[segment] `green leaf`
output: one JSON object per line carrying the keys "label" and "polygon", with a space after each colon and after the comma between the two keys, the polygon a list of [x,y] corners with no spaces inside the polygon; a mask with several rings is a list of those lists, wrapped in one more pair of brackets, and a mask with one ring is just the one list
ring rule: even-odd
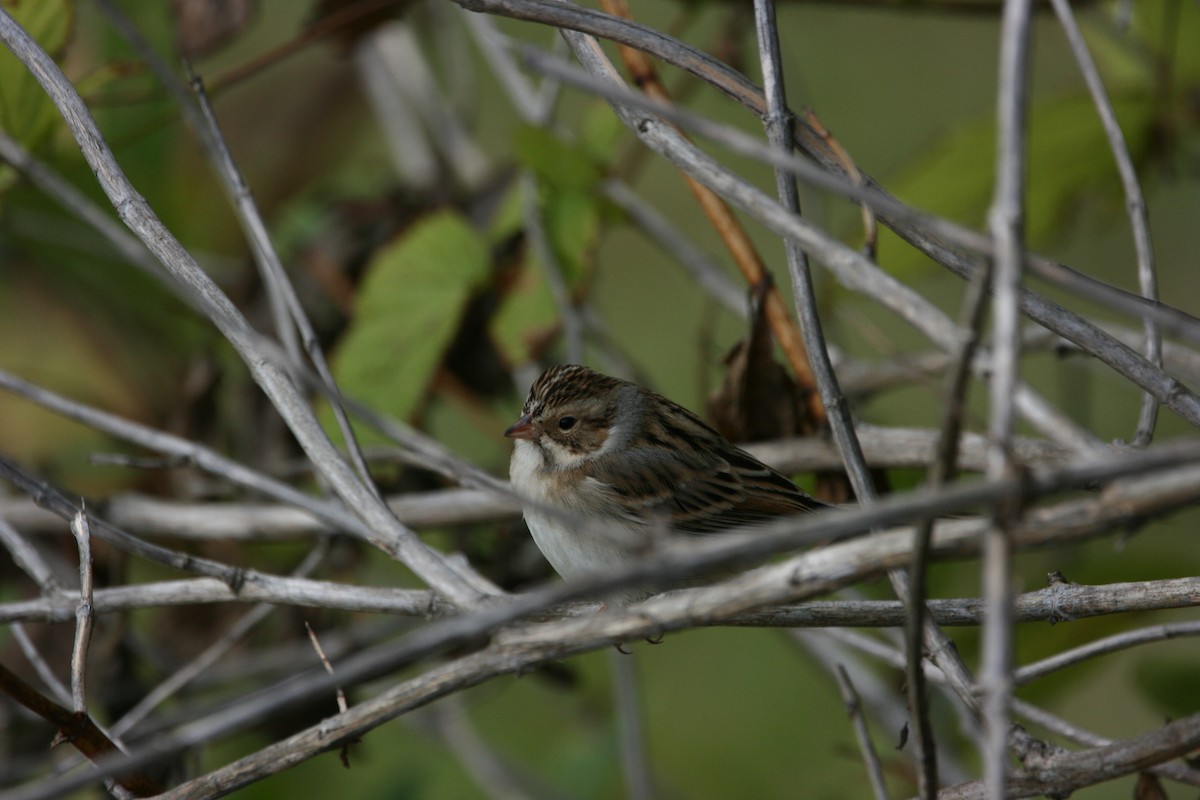
{"label": "green leaf", "polygon": [[480,235],[458,214],[442,211],[409,228],[403,237],[380,249],[369,263],[359,294],[354,318],[336,353],[334,373],[344,391],[400,419],[411,418],[424,397],[429,382],[456,330],[467,302],[490,274],[487,249]]}
{"label": "green leaf", "polygon": [[[53,104],[31,73],[6,47],[0,50],[0,128],[28,148],[34,147],[48,135],[58,117]],[[0,0],[0,6],[7,12],[52,56],[59,54],[68,40],[74,17],[74,3],[69,0]]]}
{"label": "green leaf", "polygon": [[[1026,201],[1026,234],[1034,246],[1044,243],[1058,230],[1063,214],[1080,198],[1101,188],[1119,194],[1120,186],[1108,142],[1088,96],[1071,95],[1037,107],[1032,115],[1028,155],[1028,189]],[[975,121],[948,139],[944,145],[913,166],[907,177],[893,183],[896,196],[915,206],[975,227],[982,227],[993,192],[995,153],[995,122],[990,118]],[[1135,164],[1150,142],[1153,108],[1150,98],[1142,94],[1113,100],[1114,108]],[[890,270],[903,273],[925,263],[925,257],[910,248],[884,243],[880,249]]]}
{"label": "green leaf", "polygon": [[1155,76],[1155,65],[1146,57],[1143,49],[1131,46],[1130,37],[1115,30],[1109,24],[1088,18],[1079,21],[1087,42],[1088,47],[1101,73],[1106,89],[1110,94],[1148,91],[1152,89]]}
{"label": "green leaf", "polygon": [[543,334],[555,325],[558,316],[556,307],[540,266],[526,259],[514,284],[508,290],[505,301],[492,319],[491,328],[492,338],[506,359],[513,364],[521,364],[531,361],[534,355],[533,346]]}
{"label": "green leaf", "polygon": [[603,177],[602,170],[581,147],[566,143],[545,129],[529,126],[519,128],[514,137],[515,154],[523,165],[534,172],[541,181],[559,189],[581,191],[592,191]]}
{"label": "green leaf", "polygon": [[584,116],[580,132],[581,145],[594,161],[600,163],[608,163],[614,155],[618,144],[627,130],[607,102],[597,102],[590,105]]}
{"label": "green leaf", "polygon": [[543,215],[548,237],[569,285],[583,276],[600,232],[600,211],[598,196],[589,192],[565,191],[548,193],[544,203]]}
{"label": "green leaf", "polygon": [[488,223],[486,233],[489,242],[493,247],[500,244],[524,228],[524,191],[520,181],[510,181],[504,195]]}
{"label": "green leaf", "polygon": [[[504,303],[492,320],[491,333],[499,349],[511,363],[520,364],[531,360],[534,355],[532,348],[558,321],[558,311],[545,279],[545,268],[536,248],[527,246],[525,260],[515,283],[508,289]],[[548,187],[542,194],[542,214],[545,230],[559,267],[568,286],[573,288],[585,276],[591,253],[599,235],[601,224],[600,202],[597,195],[578,191],[558,191]]]}
{"label": "green leaf", "polygon": [[[54,105],[35,78],[8,48],[0,48],[0,129],[31,151],[48,137],[60,117]],[[70,0],[0,0],[0,7],[9,14],[52,56],[59,54],[67,42],[74,19],[74,3]],[[16,174],[12,167],[3,164],[0,168],[0,195],[13,185]]]}
{"label": "green leaf", "polygon": [[1139,46],[1145,46],[1153,55],[1153,59],[1170,63],[1176,87],[1184,87],[1189,83],[1200,80],[1200,50],[1194,44],[1200,40],[1200,10],[1195,3],[1178,3],[1171,0],[1133,3],[1132,27],[1133,37]]}

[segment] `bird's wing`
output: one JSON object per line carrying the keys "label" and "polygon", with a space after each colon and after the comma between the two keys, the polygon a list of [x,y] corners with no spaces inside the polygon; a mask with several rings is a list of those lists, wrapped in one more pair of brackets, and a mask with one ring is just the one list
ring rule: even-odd
{"label": "bird's wing", "polygon": [[685,453],[669,448],[647,447],[625,452],[619,460],[598,459],[591,476],[609,487],[617,503],[630,515],[649,521],[659,520],[682,532],[700,534],[763,522],[822,508],[823,504],[803,492],[790,480],[745,452],[723,441],[712,440]]}

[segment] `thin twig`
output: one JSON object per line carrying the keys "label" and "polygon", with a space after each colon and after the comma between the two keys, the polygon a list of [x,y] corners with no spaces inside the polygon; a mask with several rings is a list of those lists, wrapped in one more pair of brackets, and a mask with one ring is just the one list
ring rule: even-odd
{"label": "thin twig", "polygon": [[618,744],[626,797],[636,800],[650,800],[657,796],[643,731],[644,725],[634,659],[633,655],[623,654],[614,649],[608,653],[614,696],[615,715],[618,731]]}
{"label": "thin twig", "polygon": [[[548,123],[554,95],[550,96],[551,102],[546,101],[547,94],[535,90],[512,56],[504,35],[499,31],[494,18],[488,15],[470,13],[460,8],[460,17],[475,39],[480,51],[511,102],[519,117],[526,122],[534,125],[543,126]],[[546,79],[543,89],[559,83],[553,79]]]}
{"label": "thin twig", "polygon": [[[868,721],[874,720],[879,729],[901,734],[910,724],[907,708],[897,703],[894,677],[890,670],[880,671],[876,662],[881,659],[890,664],[888,657],[899,652],[880,638],[855,628],[839,627],[822,627],[815,629],[790,628],[789,639],[803,645],[806,653],[832,675],[839,663],[844,664],[863,705]],[[952,701],[951,691],[938,668],[925,664],[925,670],[938,676],[932,679],[941,687],[961,720],[964,733],[968,736],[974,725],[974,720],[962,705]],[[946,752],[942,763],[948,780],[959,782],[969,779],[966,766],[958,763],[953,752]],[[902,603],[884,600],[902,611],[897,620],[900,625],[904,624]],[[875,642],[882,648],[883,656],[874,654]],[[865,602],[856,600],[835,602]]]}
{"label": "thin twig", "polygon": [[[213,560],[162,547],[142,540],[89,514],[89,527],[94,528],[93,535],[122,549],[158,564],[220,579],[232,586],[239,586],[245,579],[245,574],[240,570]],[[64,494],[0,454],[0,478],[7,481],[36,500],[38,504],[65,520],[71,521],[79,511],[78,505],[74,503]]]}
{"label": "thin twig", "polygon": [[[939,787],[936,747],[926,694],[925,674],[922,666],[924,655],[924,631],[927,595],[927,556],[933,529],[933,519],[927,518],[919,523],[914,534],[913,559],[909,570],[910,592],[907,605],[909,617],[906,627],[906,676],[915,755],[918,763],[918,791],[923,800],[932,800]],[[963,431],[970,366],[980,339],[986,296],[985,286],[987,273],[970,282],[963,307],[962,328],[967,332],[952,367],[948,372],[941,428],[938,441],[938,452],[925,481],[931,487],[941,486],[953,480],[958,470],[958,457]]]}
{"label": "thin twig", "polygon": [[[1130,153],[1096,64],[1090,53],[1069,3],[1064,0],[1050,0],[1083,77],[1099,116],[1115,161],[1124,191],[1135,248],[1139,286],[1143,297],[1152,301],[1157,300],[1157,278],[1145,201]],[[1133,444],[1140,447],[1152,441],[1159,403],[1148,391],[1143,397]],[[1143,319],[1144,331],[1143,351],[1147,360],[1156,366],[1162,366],[1162,343],[1159,328],[1152,318]]]}
{"label": "thin twig", "polygon": [[[785,243],[801,329],[823,405],[850,480],[860,504],[868,507],[876,502],[877,494],[868,470],[847,403],[834,374],[822,333],[806,257],[795,240],[787,239]],[[790,120],[783,83],[778,37],[772,0],[754,0],[755,15],[764,80],[764,94],[767,106],[766,129],[772,145],[790,155],[792,143]],[[955,651],[948,647],[948,638],[934,623],[920,625],[919,630],[945,672],[959,676],[956,685],[961,686],[967,682],[967,671]],[[776,183],[782,207],[794,215],[799,211],[797,187],[793,176],[783,171],[776,171]],[[888,575],[893,590],[901,601],[908,601],[912,594],[907,575],[903,570],[891,570]]]}
{"label": "thin twig", "polygon": [[[547,0],[452,0],[465,8],[510,16],[597,35],[649,52],[702,78],[761,116],[765,111],[765,101],[757,88],[741,74],[667,35],[610,15]],[[1200,398],[1129,348],[1119,344],[1091,322],[1024,288],[1021,292],[1022,311],[1050,329],[1076,343],[1170,407],[1194,425],[1200,425]],[[877,184],[866,175],[863,188],[796,162],[797,173],[814,172],[813,183],[835,185],[844,196],[872,204],[881,219],[912,245],[962,278],[970,278],[979,268],[978,260],[961,252],[964,246],[987,256],[994,252],[989,238],[943,220],[913,213],[878,188]],[[1038,277],[1067,287],[1080,296],[1158,320],[1163,329],[1200,342],[1200,322],[1189,315],[1104,284],[1043,257],[1029,256],[1026,264]],[[797,144],[835,175],[842,167],[819,135],[804,126],[796,126]],[[756,205],[746,209],[763,219]],[[560,72],[559,77],[570,81],[570,73]],[[670,113],[654,111],[670,118]]]}
{"label": "thin twig", "polygon": [[299,368],[303,363],[300,347],[304,350],[326,389],[325,394],[351,460],[363,485],[381,501],[381,496],[372,478],[316,333],[278,256],[250,190],[228,147],[202,82],[187,65],[189,76],[203,122],[195,130],[206,154],[219,177],[249,243],[272,309],[276,331],[292,361]]}
{"label": "thin twig", "polygon": [[601,185],[605,196],[629,216],[630,220],[651,239],[673,256],[673,261],[683,267],[699,286],[728,310],[744,318],[748,317],[748,312],[745,292],[737,288],[731,279],[694,243],[693,239],[678,229],[651,204],[644,200],[622,182],[610,178]]}
{"label": "thin twig", "polygon": [[[161,581],[98,589],[94,596],[94,611],[101,614],[144,608],[160,608],[221,603],[266,603],[299,607],[382,613],[421,618],[434,618],[447,615],[451,610],[427,590],[374,586],[360,586],[254,572],[237,592],[227,584],[212,577]],[[0,603],[0,624],[16,621],[64,622],[73,618],[75,604],[68,596],[61,594],[54,596]],[[227,635],[232,636],[258,621],[255,616],[234,624]]]}
{"label": "thin twig", "polygon": [[71,664],[71,690],[73,711],[78,714],[87,715],[87,707],[85,691],[87,656],[94,624],[93,603],[94,579],[90,529],[87,516],[80,510],[71,521],[71,529],[76,539],[79,555],[80,595],[76,610],[76,629]]}
{"label": "thin twig", "polygon": [[43,683],[50,691],[56,701],[64,705],[71,705],[73,701],[71,690],[62,683],[37,649],[35,644],[26,631],[23,624],[19,622],[13,622],[9,629],[23,654]]}
{"label": "thin twig", "polygon": [[[1089,732],[1019,698],[1014,698],[1013,708],[1014,712],[1054,733],[1071,741],[1091,747],[1100,747],[1112,744],[1113,740]],[[821,632],[826,636],[835,637],[898,669],[903,667],[905,657],[902,653],[878,640],[835,628]],[[1175,763],[1160,763],[1148,768],[1150,772],[1192,786],[1200,786],[1200,770]],[[927,668],[927,678],[932,681],[945,682],[947,678],[937,669]],[[1062,754],[1068,752],[1061,748],[1053,747],[1050,754]]]}
{"label": "thin twig", "polygon": [[[49,665],[41,655],[20,622],[11,624],[10,629],[23,654],[57,702],[65,706],[73,704],[72,691],[59,680]],[[92,720],[91,724],[119,750],[124,753],[130,752],[117,733]],[[87,717],[86,712],[81,719]]]}
{"label": "thin twig", "polygon": [[566,277],[552,245],[542,218],[536,178],[532,173],[527,171],[520,180],[524,226],[543,269],[543,273],[562,322],[568,361],[572,363],[583,363],[583,321],[579,311],[576,307]]}
{"label": "thin twig", "polygon": [[120,216],[179,282],[187,284],[200,300],[207,316],[241,356],[254,379],[271,400],[306,453],[348,507],[362,519],[385,547],[431,586],[465,608],[476,603],[481,595],[445,563],[444,557],[420,541],[413,532],[398,522],[340,457],[317,420],[311,407],[278,365],[263,353],[249,323],[165,226],[125,176],[77,91],[46,52],[7,13],[0,10],[0,38],[40,83],[53,100],[102,187]]}
{"label": "thin twig", "polygon": [[25,539],[4,517],[0,511],[0,541],[12,556],[13,562],[29,576],[38,586],[44,595],[52,595],[61,591],[61,586],[53,571],[34,546],[28,543]]}
{"label": "thin twig", "polygon": [[[995,243],[996,254],[991,273],[993,333],[993,372],[989,386],[990,405],[989,434],[991,438],[987,475],[993,479],[1013,475],[1015,468],[1008,446],[1013,432],[1015,418],[1013,396],[1018,377],[1020,350],[1020,322],[1019,291],[1022,279],[1024,247],[1024,207],[1029,70],[1028,57],[1031,17],[1031,0],[1007,0],[1002,20],[997,97],[997,147],[995,192],[988,225]],[[996,506],[984,541],[983,590],[989,613],[983,628],[982,663],[979,680],[985,736],[983,756],[985,783],[989,800],[1003,800],[1009,760],[1009,709],[1012,693],[1012,574],[1010,528],[1021,511],[1019,505]]]}
{"label": "thin twig", "polygon": [[[174,456],[240,486],[303,510],[336,531],[351,533],[389,552],[390,546],[377,538],[363,521],[336,503],[315,497],[234,461],[202,445],[117,416],[69,399],[0,370],[0,388],[17,394],[47,409],[143,447]],[[37,496],[34,489],[30,496]]]}
{"label": "thin twig", "polygon": [[[876,493],[854,426],[846,399],[838,384],[826,346],[806,253],[795,240],[787,239],[784,244],[800,328],[811,371],[811,381],[815,383],[827,421],[844,463],[845,470],[859,502],[863,505],[873,503]],[[767,102],[766,133],[771,145],[789,155],[792,150],[792,116],[787,104],[773,0],[754,0],[757,37]],[[775,174],[777,192],[782,207],[794,216],[800,213],[798,187],[794,176],[778,169]]]}
{"label": "thin twig", "polygon": [[[130,769],[118,769],[106,773],[101,765],[128,757],[117,746],[88,715],[76,713],[50,700],[0,663],[0,689],[13,700],[51,724],[56,730],[54,743],[66,742],[92,762],[97,769],[71,772],[76,781],[82,775],[84,785],[101,780],[106,786],[121,787],[115,794],[122,800],[130,796],[146,797],[160,793],[162,788],[158,781],[143,772]],[[40,786],[34,786],[32,791],[40,791]],[[52,793],[51,797],[65,796]]]}
{"label": "thin twig", "polygon": [[1143,644],[1181,637],[1200,636],[1200,622],[1185,622],[1145,627],[1102,638],[1016,669],[1013,677],[1014,685],[1024,685],[1053,672],[1092,658]]}
{"label": "thin twig", "polygon": [[[1200,745],[1200,713],[1172,722],[1148,733],[1078,752],[1060,753],[1038,760],[1037,764],[1026,764],[1026,772],[1012,776],[1001,789],[1005,798],[1017,798],[1066,795],[1074,790],[1145,770],[1188,753]],[[947,800],[981,800],[993,796],[983,782],[972,782],[945,790],[938,796]]]}
{"label": "thin twig", "polygon": [[[1067,740],[1090,747],[1099,747],[1112,744],[1113,740],[1096,734],[1071,723],[1019,698],[1014,698],[1013,712],[1028,721],[1038,725]],[[1200,786],[1200,769],[1176,762],[1166,762],[1150,767],[1147,771],[1157,775],[1171,779],[1190,786]]]}
{"label": "thin twig", "polygon": [[[1021,493],[1026,496],[1079,475],[1135,474],[1170,453],[1169,467],[1149,480],[1126,479],[1108,490],[1114,506],[1109,517],[1099,514],[1094,502],[1069,501],[1028,514],[1013,532],[1014,545],[1050,539],[1059,543],[1145,515],[1151,506],[1187,504],[1200,493],[1200,468],[1177,466],[1184,457],[1196,464],[1195,448],[1181,452],[1160,444],[1110,462],[1096,458],[1050,477],[1032,476],[1025,485],[1010,479],[978,486],[954,486],[935,493],[920,490],[904,497],[886,498],[870,508],[765,526],[744,537],[733,534],[710,541],[667,543],[660,550],[612,574],[599,574],[548,588],[416,630],[400,640],[348,657],[340,667],[342,685],[353,685],[455,647],[477,644],[481,635],[568,600],[601,594],[663,574],[697,573],[736,563],[750,552],[761,557],[821,538],[884,526],[897,515],[943,514]],[[404,698],[396,705],[382,697],[366,702],[302,735],[266,749],[254,757],[255,769],[273,773],[287,764],[272,762],[277,748],[290,748],[289,764],[303,751],[312,755],[437,696],[539,663],[620,642],[691,626],[695,620],[830,591],[868,575],[900,566],[911,542],[911,532],[902,531],[824,547],[709,588],[662,595],[631,609],[521,627],[494,634],[491,648],[430,671],[397,689]],[[43,782],[23,796],[31,799],[57,796],[102,775],[131,769],[264,719],[275,710],[330,690],[335,682],[321,672],[297,678],[210,717],[197,720],[126,759],[106,759],[94,775],[62,777]],[[978,548],[978,526],[951,542],[935,533],[935,547],[963,555]],[[251,773],[241,761],[206,776],[205,781],[249,780]],[[314,751],[297,743],[317,735]],[[965,526],[948,524],[946,533]]]}
{"label": "thin twig", "polygon": [[[304,625],[311,643],[319,658],[324,669],[329,676],[334,677],[334,672],[333,667],[320,644],[319,640],[308,621],[305,620]],[[348,710],[348,706],[343,688],[339,685],[335,685],[336,696],[339,712],[345,714]]]}
{"label": "thin twig", "polygon": [[889,796],[883,774],[882,764],[870,736],[865,719],[862,713],[858,695],[843,665],[838,663],[835,673],[840,694],[847,712],[851,719],[860,751],[867,768],[867,772],[874,795],[877,800],[887,800]]}
{"label": "thin twig", "polygon": [[[866,294],[901,318],[942,348],[955,353],[959,339],[956,327],[937,307],[858,253],[786,210],[755,187],[723,167],[658,120],[632,111],[640,107],[669,118],[678,112],[667,113],[668,107],[627,90],[599,54],[584,55],[586,69],[601,77],[578,78],[578,70],[568,70],[540,55],[530,57],[534,64],[580,83],[610,100],[619,116],[649,147],[751,215],[785,239],[795,241],[817,258],[846,288]],[[1024,385],[1019,383],[1015,400],[1023,414],[1042,431],[1080,449],[1094,449],[1098,440],[1059,414]],[[1174,379],[1164,375],[1158,384],[1164,398],[1188,392]],[[986,369],[986,359],[981,359],[973,366],[982,373]],[[1200,425],[1200,398],[1196,398],[1195,421]],[[1171,407],[1187,415],[1178,405],[1191,400],[1181,400]],[[1072,330],[1078,339],[1078,325],[1071,319]],[[1123,344],[1117,349],[1132,354]],[[1142,374],[1135,382],[1150,378]]]}
{"label": "thin twig", "polygon": [[195,298],[185,292],[174,282],[148,249],[94,202],[56,171],[36,158],[4,131],[0,131],[0,158],[17,170],[36,187],[67,210],[93,228],[112,246],[117,255],[160,283],[194,308],[199,308]]}
{"label": "thin twig", "polygon": [[[805,263],[793,255],[799,252],[794,241],[788,240],[789,263],[796,289],[796,302],[823,400],[849,476],[861,504],[870,505],[876,501],[876,494],[851,422],[846,402],[837,386],[821,336],[812,290]],[[774,23],[773,4],[767,0],[755,0],[756,19],[763,65],[768,135],[776,147],[791,151],[791,138],[787,130],[779,127],[788,114],[779,61],[778,35]],[[970,708],[972,699],[964,692],[969,673],[955,651],[949,647],[948,637],[933,623],[921,625],[922,640],[935,655],[935,662],[949,675],[955,676],[955,685],[962,695],[963,700]],[[780,171],[775,174],[784,209],[797,211],[795,178]],[[907,574],[901,570],[891,570],[888,576],[894,592],[902,602],[909,602],[912,594]]]}
{"label": "thin twig", "polygon": [[[136,609],[209,604],[261,602],[282,605],[430,618],[445,616],[451,610],[438,604],[429,591],[345,584],[261,574],[237,593],[216,579],[200,578],[166,581],[97,589],[93,599],[95,613],[104,614]],[[1059,622],[1112,614],[1195,607],[1200,593],[1200,577],[1099,585],[1058,584],[1015,597],[1014,622]],[[718,626],[769,627],[899,627],[905,625],[905,605],[898,601],[815,601],[801,605],[778,605],[709,620],[697,620],[697,624]],[[38,622],[61,623],[73,619],[74,601],[64,595],[0,603],[0,623]],[[927,599],[929,617],[941,626],[976,626],[983,623],[984,602],[976,598]],[[594,602],[559,607],[538,618],[593,613]],[[912,536],[909,528],[898,532]]]}
{"label": "thin twig", "polygon": [[542,785],[492,748],[476,729],[471,720],[461,695],[450,695],[405,717],[410,724],[431,729],[439,741],[453,753],[484,796],[493,800],[567,800],[564,796]]}
{"label": "thin twig", "polygon": [[[277,607],[272,603],[260,603],[236,621],[201,653],[175,672],[140,699],[138,703],[112,725],[112,732],[120,737],[131,730],[153,710],[209,669]],[[292,574],[292,579],[301,578],[309,573],[320,563],[327,549],[323,543],[310,552]],[[145,587],[139,587],[141,595],[146,593]],[[157,602],[154,607],[162,607]]]}
{"label": "thin twig", "polygon": [[[794,373],[798,384],[804,388],[815,387],[815,381],[802,336],[788,314],[785,302],[749,235],[720,195],[688,171],[684,169],[680,174],[727,249],[751,290],[764,289],[764,309],[772,332]],[[671,98],[654,65],[640,50],[622,46],[619,51],[635,82],[647,96],[661,104],[671,106]],[[632,19],[627,0],[602,0],[602,5],[618,18]],[[825,411],[819,402],[819,395],[811,394],[808,401],[809,415],[819,424],[824,421]],[[572,41],[570,36],[564,31],[569,45]]]}

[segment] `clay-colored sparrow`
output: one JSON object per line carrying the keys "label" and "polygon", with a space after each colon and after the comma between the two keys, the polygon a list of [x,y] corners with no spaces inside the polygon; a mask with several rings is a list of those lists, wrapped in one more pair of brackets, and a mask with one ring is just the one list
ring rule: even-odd
{"label": "clay-colored sparrow", "polygon": [[[519,419],[504,434],[515,440],[509,475],[516,491],[529,501],[524,515],[536,545],[563,578],[608,570],[636,556],[638,545],[647,546],[656,524],[684,534],[705,534],[814,510],[824,505],[799,489],[792,481],[732,444],[694,414],[666,398],[630,382],[603,375],[577,364],[550,367],[533,383]],[[615,524],[615,536],[593,531],[584,532],[545,508],[558,509]],[[649,589],[621,594],[617,599],[628,603],[653,592]]]}

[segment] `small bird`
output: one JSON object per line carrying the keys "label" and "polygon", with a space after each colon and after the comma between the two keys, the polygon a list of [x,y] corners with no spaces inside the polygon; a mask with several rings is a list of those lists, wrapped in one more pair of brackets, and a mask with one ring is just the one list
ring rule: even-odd
{"label": "small bird", "polygon": [[[609,570],[636,558],[639,549],[646,550],[657,527],[685,534],[707,534],[819,509],[824,506],[784,476],[732,444],[692,412],[652,391],[579,365],[558,365],[547,370],[533,383],[519,418],[503,435],[516,440],[509,468],[513,488],[528,501],[524,515],[534,541],[555,570],[564,578]],[[555,509],[610,523],[611,534],[594,529],[583,531],[547,509]],[[659,590],[653,586],[614,596],[619,603],[635,602]]]}

